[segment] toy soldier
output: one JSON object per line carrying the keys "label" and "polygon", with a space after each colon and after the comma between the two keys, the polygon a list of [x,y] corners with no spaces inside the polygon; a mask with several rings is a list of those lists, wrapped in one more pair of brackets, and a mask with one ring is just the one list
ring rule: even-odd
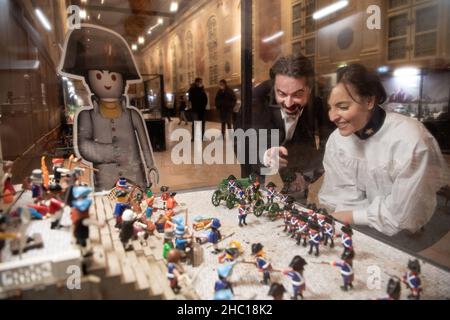
{"label": "toy soldier", "polygon": [[334,231],[335,233],[334,224],[334,220],[332,216],[331,215],[327,215],[325,218],[325,223],[323,228],[324,244],[326,247],[329,239],[330,241],[330,248],[334,248]]}
{"label": "toy soldier", "polygon": [[417,259],[413,260],[409,260],[408,265],[409,272],[408,270],[403,277],[403,281],[410,290],[410,294],[408,295],[408,299],[413,300],[419,300],[420,298],[420,294],[422,290],[421,285],[421,280],[419,276],[421,271],[420,265],[419,261]]}
{"label": "toy soldier", "polygon": [[252,252],[252,254],[255,258],[255,262],[257,267],[259,271],[263,273],[263,279],[261,283],[266,285],[269,284],[270,278],[270,272],[272,269],[270,262],[268,262],[265,256],[265,254],[263,250],[263,245],[260,243],[254,243],[251,248]]}
{"label": "toy soldier", "polygon": [[231,264],[220,265],[217,269],[219,279],[215,282],[214,290],[215,294],[214,299],[217,300],[223,300],[225,296],[228,296],[229,300],[231,300],[234,294],[231,282],[229,281],[229,277],[231,276],[234,265],[234,264],[235,263]]}
{"label": "toy soldier", "polygon": [[296,229],[297,240],[296,244],[299,245],[303,239],[303,247],[307,247],[307,240],[309,233],[308,221],[308,217],[307,216],[302,214],[301,216],[300,214],[297,230]]}
{"label": "toy soldier", "polygon": [[238,210],[239,226],[242,227],[243,225],[247,225],[246,220],[246,218],[249,212],[249,209],[245,200],[241,200],[240,203]]}
{"label": "toy soldier", "polygon": [[309,240],[310,248],[308,254],[312,254],[313,248],[315,248],[315,256],[319,256],[319,245],[321,240],[320,235],[320,228],[318,224],[311,222],[309,224]]}
{"label": "toy soldier", "polygon": [[266,186],[267,190],[267,202],[272,204],[275,197],[276,191],[276,186],[273,182],[269,182]]}
{"label": "toy soldier", "polygon": [[219,229],[221,226],[220,220],[216,218],[214,218],[210,224],[211,230],[208,234],[208,242],[212,243],[214,249],[215,250],[211,253],[218,254],[220,251],[218,247],[218,243],[222,238],[222,236]]}
{"label": "toy soldier", "polygon": [[234,175],[230,175],[227,179],[228,182],[227,187],[227,191],[230,193],[235,193],[236,185],[236,177]]}
{"label": "toy soldier", "polygon": [[341,256],[342,261],[334,261],[330,262],[330,265],[333,266],[339,267],[341,270],[341,275],[343,279],[343,286],[341,286],[341,290],[348,291],[349,288],[353,290],[353,282],[354,278],[353,267],[354,251],[352,250],[346,250]]}
{"label": "toy soldier", "polygon": [[234,262],[238,258],[241,253],[241,244],[236,240],[232,240],[229,245],[222,254],[218,256],[218,259],[219,263],[229,263]]}
{"label": "toy soldier", "polygon": [[344,248],[344,252],[347,251],[354,251],[352,239],[353,232],[351,226],[347,224],[347,225],[342,226],[341,231],[343,232],[341,236],[342,244]]}
{"label": "toy soldier", "polygon": [[181,252],[176,249],[173,249],[168,252],[167,257],[168,264],[167,265],[167,276],[170,283],[170,287],[171,287],[175,294],[178,294],[181,289],[181,288],[178,283],[179,281],[180,276],[184,273],[184,269],[183,268],[179,263],[181,260],[182,255]]}
{"label": "toy soldier", "polygon": [[297,255],[292,260],[289,266],[289,269],[282,270],[283,274],[287,276],[291,279],[291,282],[293,290],[293,296],[290,298],[293,300],[297,300],[299,295],[303,300],[303,293],[305,289],[305,280],[303,276],[304,266],[308,264],[306,262],[302,257]]}

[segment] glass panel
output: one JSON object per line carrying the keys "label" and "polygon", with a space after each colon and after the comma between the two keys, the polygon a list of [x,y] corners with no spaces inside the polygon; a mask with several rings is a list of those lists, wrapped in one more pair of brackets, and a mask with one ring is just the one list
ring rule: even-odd
{"label": "glass panel", "polygon": [[415,27],[416,33],[422,32],[430,30],[434,30],[437,28],[438,22],[438,13],[436,5],[431,7],[429,7],[422,9],[416,11],[416,22]]}
{"label": "glass panel", "polygon": [[389,18],[389,38],[406,35],[407,31],[408,23],[408,16],[405,12],[405,14],[403,14],[392,17]]}
{"label": "glass panel", "polygon": [[305,29],[306,33],[310,33],[315,31],[315,22],[312,17],[307,17],[306,20]]}
{"label": "glass panel", "polygon": [[293,20],[297,20],[301,18],[301,4],[297,4],[292,7],[292,12]]}
{"label": "glass panel", "polygon": [[308,38],[305,42],[305,55],[314,55],[315,53],[315,39],[313,38],[309,39]]}
{"label": "glass panel", "polygon": [[297,21],[292,24],[293,32],[292,30],[293,36],[293,37],[300,36],[302,32],[301,27],[301,22],[299,21]]}
{"label": "glass panel", "polygon": [[415,57],[417,57],[432,56],[436,54],[437,42],[437,34],[434,32],[430,33],[429,33],[421,35],[415,37],[415,44],[414,53]]}
{"label": "glass panel", "polygon": [[406,38],[401,39],[393,40],[392,40],[388,42],[388,59],[391,60],[403,59],[406,58],[407,51],[406,42]]}
{"label": "glass panel", "polygon": [[313,14],[316,9],[316,1],[314,0],[306,0],[306,8],[305,12],[306,16],[309,16]]}

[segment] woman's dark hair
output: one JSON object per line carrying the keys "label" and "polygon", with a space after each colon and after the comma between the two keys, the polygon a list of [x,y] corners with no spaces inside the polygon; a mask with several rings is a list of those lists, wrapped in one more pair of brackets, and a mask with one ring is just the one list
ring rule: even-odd
{"label": "woman's dark hair", "polygon": [[283,75],[288,76],[294,78],[300,78],[305,77],[307,85],[312,88],[314,84],[314,69],[312,64],[310,60],[304,56],[300,55],[288,55],[280,58],[275,62],[270,70],[270,77],[273,82],[275,79],[276,75]]}
{"label": "woman's dark hair", "polygon": [[378,105],[383,103],[387,100],[387,95],[385,90],[378,76],[374,73],[370,72],[367,68],[360,64],[351,64],[347,66],[342,67],[337,70],[337,84],[343,83],[347,92],[350,96],[355,102],[360,103],[360,101],[358,101],[352,96],[350,91],[346,85],[351,85],[356,91],[358,95],[365,98],[370,97],[375,97],[375,104]]}

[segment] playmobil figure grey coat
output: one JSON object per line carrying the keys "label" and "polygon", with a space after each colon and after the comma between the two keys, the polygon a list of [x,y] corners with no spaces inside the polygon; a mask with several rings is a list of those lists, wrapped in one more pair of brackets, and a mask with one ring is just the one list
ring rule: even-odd
{"label": "playmobil figure grey coat", "polygon": [[148,134],[142,114],[138,109],[129,105],[127,94],[128,85],[142,81],[130,49],[125,40],[118,34],[102,27],[88,24],[82,24],[81,28],[70,31],[66,38],[64,50],[59,69],[61,75],[81,80],[86,84],[92,95],[92,106],[79,109],[75,115],[74,128],[74,145],[76,154],[86,162],[91,163],[96,170],[93,177],[93,181],[97,190],[111,189],[119,177],[125,177],[139,185],[145,186],[159,179]]}

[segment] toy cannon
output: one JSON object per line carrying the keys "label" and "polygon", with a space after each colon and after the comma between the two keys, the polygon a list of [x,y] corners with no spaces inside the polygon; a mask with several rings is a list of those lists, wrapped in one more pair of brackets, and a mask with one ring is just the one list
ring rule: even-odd
{"label": "toy cannon", "polygon": [[[215,190],[212,196],[212,204],[216,207],[220,205],[221,201],[225,201],[227,209],[232,209],[239,203],[239,199],[236,193],[229,191],[227,187],[228,185],[228,179],[223,179],[218,186],[218,190]],[[250,185],[250,181],[248,178],[236,179],[236,185],[239,185],[240,188],[244,190]]]}

